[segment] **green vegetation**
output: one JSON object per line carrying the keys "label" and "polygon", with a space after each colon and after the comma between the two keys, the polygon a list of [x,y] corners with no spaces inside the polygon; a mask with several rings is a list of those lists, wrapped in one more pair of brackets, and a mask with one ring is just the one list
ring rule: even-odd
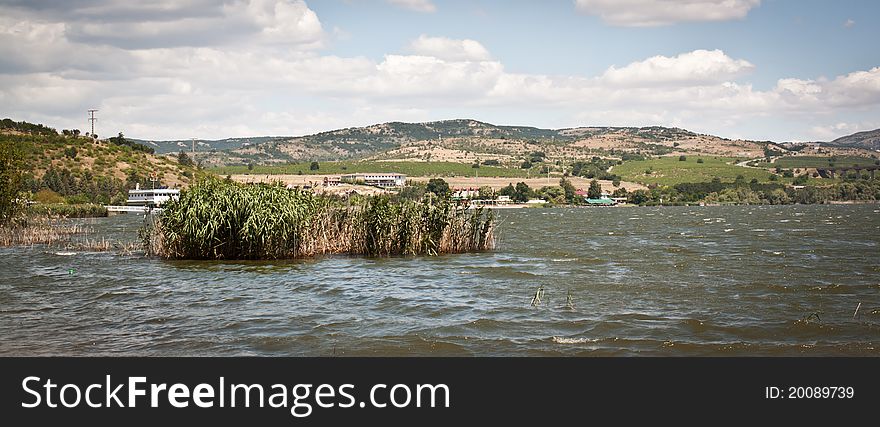
{"label": "green vegetation", "polygon": [[401,255],[429,255],[486,250],[494,247],[493,231],[495,222],[492,212],[480,209],[464,210],[445,198],[427,197],[418,201],[400,201],[394,204],[389,196],[359,197],[343,200],[276,185],[244,185],[209,178],[183,190],[179,200],[166,203],[158,220],[144,229],[142,235],[147,252],[168,259],[275,259],[308,257],[326,254],[344,254],[378,256]]}
{"label": "green vegetation", "polygon": [[428,181],[426,187],[426,191],[432,193],[437,196],[447,196],[451,194],[450,188],[447,182],[441,178],[433,178]]}
{"label": "green vegetation", "polygon": [[[127,190],[139,185],[146,187],[154,184],[149,178],[153,174],[158,180],[155,185],[159,186],[169,182],[186,182],[185,175],[192,175],[197,171],[190,165],[180,165],[169,159],[151,156],[148,147],[126,140],[122,134],[107,141],[97,141],[91,138],[79,137],[79,130],[65,130],[60,136],[53,128],[6,119],[0,122],[0,174],[4,175],[0,195],[0,221],[9,216],[2,200],[16,200],[19,206],[23,206],[25,201],[29,200],[47,204],[124,204],[127,197]],[[100,211],[87,208],[64,208],[52,207],[53,216],[69,212],[75,216],[82,216],[84,212],[92,212],[98,215],[106,215]]]}
{"label": "green vegetation", "polygon": [[[219,176],[242,174],[266,175],[331,174],[363,173],[370,172],[387,172],[402,173],[412,177],[427,176],[474,176],[475,170],[467,163],[441,162],[392,162],[370,161],[338,161],[334,162],[321,162],[319,170],[311,170],[309,162],[295,163],[273,166],[267,166],[255,165],[251,168],[247,166],[230,166],[210,169],[209,171]],[[529,173],[525,170],[488,166],[487,162],[479,170],[479,175],[487,177],[493,176],[500,177],[527,177]]]}
{"label": "green vegetation", "polygon": [[109,214],[104,205],[87,203],[85,204],[69,204],[55,203],[53,204],[37,204],[29,206],[27,210],[29,215],[36,216],[74,218],[82,218],[105,217]]}
{"label": "green vegetation", "polygon": [[587,197],[591,199],[598,199],[602,197],[600,184],[596,180],[592,180],[588,189]]}
{"label": "green vegetation", "polygon": [[[38,135],[56,136],[58,134],[55,129],[39,124],[34,124],[23,121],[19,122],[16,122],[8,118],[4,118],[0,123],[0,129]],[[79,132],[77,129],[76,131],[77,135]]]}
{"label": "green vegetation", "polygon": [[618,160],[604,159],[593,156],[590,161],[578,161],[572,164],[571,174],[575,176],[581,176],[590,179],[598,179],[611,180],[620,179],[617,175],[607,172],[609,168],[620,163]]}
{"label": "green vegetation", "polygon": [[840,201],[880,201],[880,180],[851,180],[826,186],[807,186],[800,188],[773,183],[746,183],[743,178],[732,183],[723,183],[719,180],[696,183],[683,183],[672,186],[657,187],[649,190],[637,190],[627,194],[629,203],[644,205],[677,205],[703,203],[716,204],[813,204]]}
{"label": "green vegetation", "polygon": [[115,145],[122,146],[126,146],[131,148],[136,151],[139,151],[151,154],[155,154],[155,149],[146,145],[129,140],[126,139],[121,131],[116,137],[112,137],[108,138],[109,142]]}
{"label": "green vegetation", "polygon": [[501,189],[498,194],[502,196],[508,196],[516,203],[524,203],[535,196],[535,192],[525,182],[518,182],[515,187],[511,184]]}
{"label": "green vegetation", "polygon": [[[747,180],[756,179],[760,182],[769,182],[771,174],[766,170],[742,167],[735,165],[736,159],[730,158],[702,156],[695,161],[692,156],[680,161],[678,157],[663,157],[640,161],[629,161],[614,167],[614,172],[627,181],[639,182],[648,185],[652,184],[663,185],[674,185],[682,183],[709,182],[714,178],[718,178],[725,182],[734,181],[737,176],[741,175]],[[702,164],[697,160],[703,160]]]}
{"label": "green vegetation", "polygon": [[880,165],[880,160],[874,158],[855,156],[832,156],[828,157],[814,156],[787,156],[777,158],[774,163],[760,162],[755,165],[759,167],[770,168],[813,168],[836,167],[867,166],[873,166]]}
{"label": "green vegetation", "polygon": [[20,210],[22,206],[20,195],[22,176],[23,160],[21,150],[9,140],[0,140],[0,225],[6,224],[13,219]]}

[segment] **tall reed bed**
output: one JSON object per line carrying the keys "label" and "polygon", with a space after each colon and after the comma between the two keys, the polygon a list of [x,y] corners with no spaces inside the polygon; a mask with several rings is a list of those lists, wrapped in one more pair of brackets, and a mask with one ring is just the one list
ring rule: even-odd
{"label": "tall reed bed", "polygon": [[68,245],[74,236],[90,232],[87,228],[82,225],[66,222],[62,220],[45,218],[29,218],[25,220],[14,221],[0,227],[0,246],[61,245]]}
{"label": "tall reed bed", "polygon": [[108,210],[103,205],[97,204],[36,204],[28,207],[27,214],[31,216],[38,216],[72,218],[85,218],[104,217],[108,216]]}
{"label": "tall reed bed", "polygon": [[463,209],[444,199],[428,198],[418,202],[405,201],[394,203],[386,195],[344,200],[297,189],[288,189],[279,185],[245,185],[205,179],[181,193],[180,199],[165,204],[161,215],[149,223],[142,234],[147,252],[168,259],[276,259],[309,257],[324,254],[344,254],[374,256],[407,255],[431,255],[488,250],[494,247],[494,217],[491,211]]}

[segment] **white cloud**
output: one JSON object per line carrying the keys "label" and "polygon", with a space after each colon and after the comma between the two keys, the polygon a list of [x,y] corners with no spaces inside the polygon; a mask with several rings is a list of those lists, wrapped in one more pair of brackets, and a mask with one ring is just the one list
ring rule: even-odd
{"label": "white cloud", "polygon": [[0,7],[3,13],[24,22],[53,22],[62,24],[64,37],[69,41],[93,46],[102,45],[130,49],[197,46],[216,46],[239,42],[280,44],[301,49],[314,49],[323,43],[325,35],[317,15],[301,0],[240,0],[229,2],[218,0],[196,0],[177,2],[162,0],[140,3],[109,0],[84,1],[80,3],[73,2],[67,10],[42,9],[40,4],[24,3],[15,7]]}
{"label": "white cloud", "polygon": [[622,68],[610,67],[602,76],[603,81],[613,85],[634,86],[680,85],[691,85],[727,81],[735,78],[753,69],[754,65],[742,59],[737,60],[729,57],[720,50],[696,50],[673,57],[655,56],[642,61],[634,62]]}
{"label": "white cloud", "polygon": [[424,13],[434,13],[437,9],[431,0],[387,0],[389,3],[411,10]]}
{"label": "white cloud", "polygon": [[843,26],[846,28],[851,28],[855,26],[856,24],[856,22],[855,21],[851,19],[847,19],[844,23]]}
{"label": "white cloud", "polygon": [[[756,89],[746,79],[754,64],[718,50],[696,50],[668,56],[652,56],[593,75],[557,75],[511,72],[477,40],[422,36],[410,42],[402,52],[390,52],[377,59],[360,56],[333,56],[321,51],[324,34],[319,18],[301,1],[254,0],[226,4],[211,0],[163,3],[178,14],[165,15],[162,8],[107,0],[80,0],[90,7],[69,10],[70,20],[51,12],[0,6],[0,116],[41,122],[60,128],[85,128],[85,109],[100,108],[99,135],[122,131],[131,137],[164,138],[252,136],[261,134],[292,135],[393,120],[417,121],[464,117],[541,126],[618,125],[672,125],[728,136],[742,134],[757,121],[790,123],[792,138],[818,134],[825,123],[870,123],[871,116],[880,116],[880,67],[829,78],[801,79],[782,78],[770,89]],[[192,35],[216,23],[229,34],[196,42]],[[152,29],[130,18],[140,12],[158,26]],[[130,25],[130,34],[115,35],[107,29]],[[748,135],[762,140],[774,136],[759,133]],[[180,23],[192,24],[190,29],[173,28]],[[165,29],[177,39],[165,40]],[[110,13],[98,9],[109,4]]]}
{"label": "white cloud", "polygon": [[744,18],[751,9],[760,5],[761,0],[575,0],[577,10],[588,14],[600,16],[604,21],[612,25],[623,26],[656,26],[669,25],[681,22],[716,21],[723,21]]}
{"label": "white cloud", "polygon": [[871,124],[863,123],[855,123],[840,122],[827,125],[814,126],[810,129],[813,135],[817,137],[817,139],[828,141],[847,135],[868,129],[873,129],[879,127],[876,122]]}
{"label": "white cloud", "polygon": [[411,51],[418,55],[429,56],[445,60],[454,61],[484,61],[490,59],[490,55],[487,49],[483,45],[476,41],[468,39],[464,39],[460,40],[443,37],[430,37],[425,35],[421,35],[410,44]]}
{"label": "white cloud", "polygon": [[811,105],[825,108],[842,107],[857,107],[880,104],[880,66],[867,71],[859,71],[840,76],[830,81],[824,79],[814,80],[792,79],[780,79],[777,84],[775,90],[787,103],[794,105]]}

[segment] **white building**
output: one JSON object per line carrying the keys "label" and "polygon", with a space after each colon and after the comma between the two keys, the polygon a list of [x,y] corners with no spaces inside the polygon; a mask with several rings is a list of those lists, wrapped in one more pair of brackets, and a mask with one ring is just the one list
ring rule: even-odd
{"label": "white building", "polygon": [[406,183],[406,175],[394,173],[357,173],[355,174],[347,174],[341,176],[341,181],[349,183],[361,183],[368,185],[382,188],[399,187],[403,187]]}

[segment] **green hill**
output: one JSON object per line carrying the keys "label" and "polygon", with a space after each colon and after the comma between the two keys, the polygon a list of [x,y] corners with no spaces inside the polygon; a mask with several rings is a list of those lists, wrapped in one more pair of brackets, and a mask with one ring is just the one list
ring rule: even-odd
{"label": "green hill", "polygon": [[187,185],[198,170],[189,162],[181,163],[176,156],[157,156],[151,147],[128,140],[122,135],[102,140],[98,140],[78,135],[79,131],[64,130],[60,133],[47,126],[5,119],[0,122],[0,149],[6,154],[6,158],[17,159],[11,166],[21,171],[21,190],[30,193],[30,198],[41,202],[92,203],[124,203],[128,190],[138,185],[145,186],[153,185],[149,178],[154,175],[158,180],[155,185],[176,187]]}

